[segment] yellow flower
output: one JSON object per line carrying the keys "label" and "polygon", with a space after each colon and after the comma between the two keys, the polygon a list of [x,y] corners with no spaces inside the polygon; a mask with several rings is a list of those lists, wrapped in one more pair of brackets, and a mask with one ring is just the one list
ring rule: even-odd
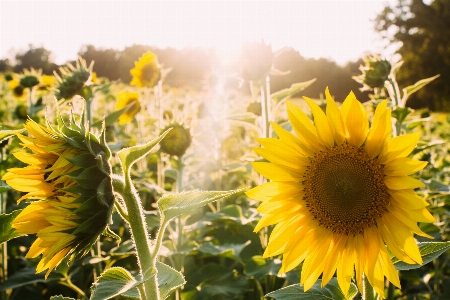
{"label": "yellow flower", "polygon": [[93,83],[97,83],[97,76],[96,72],[92,72],[91,75],[91,82]]}
{"label": "yellow flower", "polygon": [[20,84],[19,80],[15,79],[13,79],[9,81],[9,86],[12,92],[15,97],[21,99],[25,98],[25,88],[21,85]]}
{"label": "yellow flower", "polygon": [[140,58],[138,62],[135,62],[135,68],[131,69],[130,72],[133,77],[130,84],[139,87],[153,87],[157,84],[159,80],[161,75],[160,68],[156,55],[149,51],[147,52]]}
{"label": "yellow flower", "polygon": [[[42,254],[42,258],[35,269],[37,273],[47,270],[46,277],[67,255],[72,254],[71,260],[77,254],[84,255],[105,229],[110,218],[114,200],[110,175],[111,168],[107,158],[109,150],[92,135],[86,135],[83,129],[72,123],[72,128],[65,127],[61,130],[56,130],[49,126],[45,127],[36,123],[32,120],[28,120],[24,125],[30,136],[16,133],[23,146],[33,152],[16,152],[12,155],[29,166],[22,168],[12,168],[1,178],[10,186],[18,191],[27,193],[17,201],[33,200],[14,220],[12,225],[18,233],[27,234],[36,234],[37,237],[25,257],[33,258]],[[89,136],[90,142],[86,145],[83,141]]]}
{"label": "yellow flower", "polygon": [[39,88],[41,90],[47,90],[53,87],[54,81],[55,80],[53,76],[47,75],[42,75],[40,79],[40,83]]}
{"label": "yellow flower", "polygon": [[140,110],[139,94],[137,93],[129,92],[123,91],[125,92],[121,92],[118,96],[118,101],[116,105],[116,109],[120,110],[121,109],[131,104],[131,105],[128,110],[125,111],[119,118],[119,122],[120,124],[124,124],[130,122],[133,118]]}
{"label": "yellow flower", "polygon": [[271,181],[246,192],[250,198],[263,201],[257,210],[263,215],[254,231],[258,231],[263,227],[276,224],[271,234],[264,256],[268,257],[283,254],[283,261],[280,273],[288,272],[303,262],[300,281],[306,291],[311,288],[322,273],[322,286],[326,285],[337,270],[337,279],[342,291],[347,294],[354,272],[360,289],[363,272],[377,293],[383,296],[384,277],[400,288],[398,274],[388,253],[388,249],[399,259],[407,263],[423,263],[412,233],[431,238],[419,229],[416,222],[433,222],[434,218],[425,208],[428,204],[414,192],[414,188],[425,187],[422,182],[408,176],[424,168],[427,163],[407,158],[419,140],[419,133],[390,138],[392,125],[391,112],[385,100],[377,107],[370,128],[366,111],[351,92],[339,109],[326,88],[326,113],[309,98],[305,98],[313,114],[314,124],[300,108],[289,102],[287,106],[289,119],[297,135],[296,137],[275,123],[271,124],[279,138],[263,138],[258,140],[263,147],[254,150],[270,162],[254,162],[253,167]]}

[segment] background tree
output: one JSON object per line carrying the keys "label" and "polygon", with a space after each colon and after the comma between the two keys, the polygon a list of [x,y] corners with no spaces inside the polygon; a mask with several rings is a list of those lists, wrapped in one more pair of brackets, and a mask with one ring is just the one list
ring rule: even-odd
{"label": "background tree", "polygon": [[381,35],[392,43],[400,43],[401,45],[397,52],[401,55],[404,63],[397,76],[400,86],[404,87],[412,84],[421,79],[439,74],[442,76],[429,84],[426,88],[415,93],[408,101],[408,105],[412,107],[428,107],[432,110],[450,111],[450,0],[434,0],[428,5],[419,0],[398,0],[397,5],[386,7],[375,20],[375,28]]}
{"label": "background tree", "polygon": [[32,68],[37,69],[42,69],[43,74],[51,75],[59,66],[52,62],[51,57],[51,51],[48,50],[42,47],[36,48],[30,44],[28,50],[24,52],[17,53],[15,57],[16,64],[13,68],[14,72],[21,73],[25,68],[28,69]]}
{"label": "background tree", "polygon": [[120,78],[120,74],[118,66],[118,61],[120,54],[117,50],[111,49],[97,49],[91,45],[85,45],[78,53],[82,58],[86,60],[87,66],[94,60],[94,70],[99,77],[107,77],[111,80],[116,80]]}

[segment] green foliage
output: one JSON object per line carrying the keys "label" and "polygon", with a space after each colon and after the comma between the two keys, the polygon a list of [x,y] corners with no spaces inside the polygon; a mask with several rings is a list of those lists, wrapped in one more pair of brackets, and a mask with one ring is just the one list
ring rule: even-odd
{"label": "green foliage", "polygon": [[[0,217],[0,243],[3,243],[14,238],[19,237],[24,235],[22,234],[16,233],[14,228],[11,227],[11,223],[15,218],[21,211],[22,210],[16,210],[11,213],[7,214],[1,214]],[[0,193],[6,190],[5,186],[0,188]]]}
{"label": "green foliage", "polygon": [[304,292],[303,288],[298,284],[289,286],[268,294],[265,296],[271,297],[277,300],[295,300],[299,299],[306,300],[343,300],[352,299],[356,296],[357,292],[357,288],[353,283],[350,285],[350,289],[347,295],[340,290],[337,280],[334,277],[325,287],[321,288],[321,280],[319,279],[309,291]]}
{"label": "green foliage", "polygon": [[417,92],[408,103],[412,108],[427,107],[433,110],[450,111],[450,101],[448,97],[450,90],[448,83],[450,79],[450,62],[448,58],[450,54],[450,47],[448,33],[450,29],[450,3],[446,0],[433,0],[430,4],[426,4],[421,0],[398,0],[396,4],[385,8],[377,17],[375,29],[385,38],[392,43],[402,42],[397,51],[404,62],[401,73],[397,77],[399,84],[404,86],[420,80],[425,77],[430,77],[440,73],[441,78],[430,84],[428,89]]}
{"label": "green foliage", "polygon": [[[438,257],[449,249],[450,249],[450,242],[422,242],[418,244],[419,248],[423,261],[423,265],[427,264]],[[399,270],[407,270],[419,268],[422,266],[418,264],[408,264],[398,260],[398,259],[394,258],[393,261],[395,268]]]}

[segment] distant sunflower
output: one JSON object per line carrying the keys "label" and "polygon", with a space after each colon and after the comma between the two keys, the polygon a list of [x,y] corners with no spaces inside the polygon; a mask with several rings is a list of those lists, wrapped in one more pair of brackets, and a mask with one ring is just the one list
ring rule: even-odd
{"label": "distant sunflower", "polygon": [[422,182],[408,176],[424,168],[427,163],[407,158],[419,140],[419,133],[414,133],[391,138],[391,112],[385,101],[378,105],[370,129],[366,110],[351,92],[339,109],[327,89],[326,94],[327,105],[325,114],[320,107],[309,98],[305,98],[314,116],[314,124],[301,109],[289,102],[287,106],[289,119],[297,135],[293,135],[275,123],[271,124],[280,138],[259,138],[262,147],[254,150],[270,162],[253,162],[254,168],[271,181],[246,192],[250,198],[263,202],[257,209],[263,216],[254,230],[258,231],[263,227],[276,224],[271,234],[264,256],[268,257],[283,254],[283,261],[280,273],[288,272],[303,262],[300,282],[306,291],[311,288],[322,273],[322,286],[326,285],[335,273],[342,291],[347,292],[355,271],[359,289],[364,274],[379,295],[383,296],[384,277],[400,288],[399,278],[387,250],[406,263],[423,263],[412,233],[431,238],[419,229],[416,222],[433,222],[434,218],[425,208],[428,204],[414,192],[414,188],[425,187]]}
{"label": "distant sunflower", "polygon": [[116,109],[121,109],[131,104],[130,108],[123,113],[119,118],[119,122],[120,124],[124,124],[130,122],[133,118],[139,111],[141,107],[140,105],[139,98],[139,94],[137,93],[123,91],[125,92],[121,92],[118,96],[118,101],[116,105]]}
{"label": "distant sunflower", "polygon": [[138,62],[135,62],[135,68],[131,69],[130,72],[133,77],[130,84],[138,87],[154,87],[158,82],[160,78],[161,74],[160,66],[158,62],[157,56],[153,53],[149,51],[144,54],[139,60]]}
{"label": "distant sunflower", "polygon": [[65,127],[61,130],[56,130],[49,126],[45,127],[36,123],[32,120],[28,120],[24,125],[30,136],[29,137],[16,133],[24,148],[30,149],[33,153],[25,152],[18,152],[12,153],[16,158],[29,165],[23,168],[12,168],[1,178],[10,186],[18,191],[27,193],[17,201],[33,200],[14,220],[12,225],[19,234],[36,234],[37,237],[27,253],[26,258],[33,258],[42,254],[42,258],[36,268],[37,274],[47,269],[46,277],[69,254],[75,255],[79,254],[84,255],[105,229],[110,218],[114,200],[110,175],[111,168],[107,158],[109,151],[104,144],[99,142],[95,136],[90,135],[88,146],[84,143],[86,136],[80,128],[69,128]]}

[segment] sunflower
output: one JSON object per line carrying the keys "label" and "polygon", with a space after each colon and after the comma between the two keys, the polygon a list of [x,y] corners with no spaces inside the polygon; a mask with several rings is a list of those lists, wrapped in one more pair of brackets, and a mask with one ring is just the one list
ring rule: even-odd
{"label": "sunflower", "polygon": [[[23,146],[33,152],[16,152],[12,154],[28,166],[21,168],[12,168],[1,178],[10,186],[18,191],[26,193],[17,201],[31,200],[31,204],[24,208],[14,220],[11,226],[20,234],[36,234],[37,237],[26,255],[27,258],[34,258],[42,254],[42,257],[36,268],[37,274],[47,269],[46,277],[66,256],[72,254],[71,259],[77,254],[84,255],[105,229],[110,218],[114,200],[110,175],[111,168],[107,158],[109,151],[103,143],[99,143],[95,136],[85,134],[82,128],[77,128],[74,124],[71,128],[63,127],[61,131],[54,129],[48,125],[44,127],[30,119],[24,124],[29,136],[16,133]],[[83,143],[87,138],[91,142],[87,144]]]}
{"label": "sunflower", "polygon": [[304,98],[313,113],[314,124],[303,111],[291,102],[287,103],[288,115],[297,137],[273,122],[273,128],[279,138],[263,138],[258,140],[263,147],[254,149],[256,153],[265,158],[269,162],[254,162],[253,167],[270,181],[247,192],[248,197],[262,202],[257,210],[263,215],[255,228],[255,232],[266,226],[275,225],[264,253],[265,258],[283,254],[281,274],[291,270],[303,262],[300,282],[306,291],[311,288],[322,273],[322,286],[326,285],[336,272],[341,291],[347,292],[355,272],[358,286],[362,288],[363,273],[379,295],[383,296],[384,277],[400,288],[399,278],[387,249],[400,260],[410,264],[423,262],[412,233],[431,238],[419,229],[416,222],[433,222],[434,218],[425,208],[428,204],[414,192],[414,188],[425,187],[422,182],[408,176],[424,168],[427,163],[407,158],[419,140],[419,133],[414,133],[391,138],[391,113],[386,100],[377,106],[371,126],[364,108],[353,93],[349,94],[339,109],[326,88],[326,114],[312,99]]}
{"label": "sunflower", "polygon": [[140,110],[141,108],[139,100],[139,94],[137,93],[123,91],[125,92],[121,92],[118,96],[118,101],[116,105],[116,109],[121,109],[129,105],[131,106],[119,117],[119,122],[120,124],[124,124],[130,122],[133,118]]}
{"label": "sunflower", "polygon": [[161,76],[160,66],[156,55],[149,51],[142,55],[138,62],[135,62],[135,68],[131,69],[130,72],[133,77],[130,84],[139,87],[154,87],[158,82]]}

